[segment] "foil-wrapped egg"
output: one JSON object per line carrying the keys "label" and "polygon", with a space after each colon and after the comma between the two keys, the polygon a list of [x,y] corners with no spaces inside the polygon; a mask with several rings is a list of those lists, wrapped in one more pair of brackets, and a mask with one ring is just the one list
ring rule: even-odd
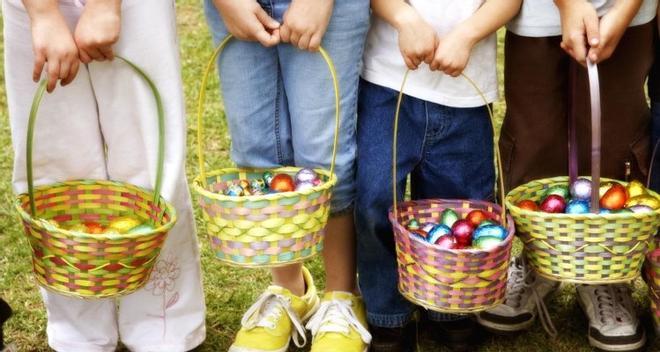
{"label": "foil-wrapped egg", "polygon": [[497,247],[502,243],[501,239],[497,237],[487,236],[484,236],[474,239],[473,244],[474,247],[478,249],[485,250],[490,250]]}
{"label": "foil-wrapped egg", "polygon": [[420,228],[420,226],[418,220],[413,218],[409,220],[407,227],[410,230],[419,230]]}
{"label": "foil-wrapped egg", "polygon": [[445,235],[439,238],[434,242],[433,243],[438,247],[442,249],[455,249],[457,242],[456,237],[450,234],[449,235]]}
{"label": "foil-wrapped egg", "polygon": [[451,229],[452,234],[456,237],[458,243],[462,245],[469,246],[472,241],[472,235],[474,231],[474,227],[468,220],[462,219],[455,222]]}
{"label": "foil-wrapped egg", "polygon": [[293,179],[290,175],[286,174],[278,174],[273,177],[270,183],[270,189],[271,189],[277,192],[290,192],[295,190],[295,183]]}
{"label": "foil-wrapped egg", "polygon": [[588,200],[591,198],[592,190],[592,184],[591,180],[584,178],[579,178],[570,186],[570,193],[573,199],[584,200]]}
{"label": "foil-wrapped egg", "polygon": [[544,200],[541,204],[540,207],[541,210],[548,213],[563,213],[565,209],[566,205],[565,198],[555,194],[552,194],[547,197]]}
{"label": "foil-wrapped egg", "polygon": [[564,185],[555,185],[555,186],[548,187],[544,193],[544,198],[546,198],[551,195],[557,195],[563,198],[563,199],[567,199],[568,198],[570,193],[569,190],[568,186]]}
{"label": "foil-wrapped egg", "polygon": [[428,232],[427,241],[430,243],[436,243],[437,240],[441,237],[451,234],[452,230],[448,227],[442,224],[439,224],[435,226]]}
{"label": "foil-wrapped egg", "polygon": [[570,201],[567,205],[565,212],[568,214],[584,214],[589,213],[590,209],[589,203],[585,200],[575,199]]}
{"label": "foil-wrapped egg", "polygon": [[649,207],[654,210],[660,208],[660,200],[652,195],[640,195],[633,197],[626,201],[625,206],[630,207],[637,205],[644,205]]}
{"label": "foil-wrapped egg", "polygon": [[301,182],[296,184],[295,189],[297,191],[303,191],[311,189],[315,186],[314,185],[312,182]]}
{"label": "foil-wrapped egg", "polygon": [[270,188],[271,187],[270,185],[273,178],[274,177],[272,172],[268,171],[267,171],[263,173],[262,177],[264,181],[266,186]]}
{"label": "foil-wrapped egg", "polygon": [[645,205],[635,205],[628,208],[629,209],[634,213],[641,213],[652,212],[653,210],[654,209],[650,207]]}
{"label": "foil-wrapped egg", "polygon": [[318,178],[318,177],[317,173],[313,170],[309,168],[303,168],[297,172],[294,178],[296,183],[308,182],[311,183],[316,179]]}
{"label": "foil-wrapped egg", "polygon": [[244,195],[244,190],[243,188],[236,184],[232,184],[227,187],[227,188],[224,193],[228,196],[238,197]]}
{"label": "foil-wrapped egg", "polygon": [[471,222],[473,226],[477,227],[478,226],[484,221],[489,219],[490,217],[486,212],[476,209],[478,210],[473,210],[467,215],[466,219]]}
{"label": "foil-wrapped egg", "polygon": [[472,236],[474,242],[479,238],[484,237],[493,237],[497,238],[501,240],[505,239],[507,235],[507,232],[505,228],[499,225],[485,225],[487,226],[482,226],[475,229]]}
{"label": "foil-wrapped egg", "polygon": [[452,209],[448,208],[442,211],[440,219],[440,223],[450,228],[453,226],[456,221],[460,218],[458,214]]}
{"label": "foil-wrapped egg", "polygon": [[632,181],[627,184],[626,189],[628,193],[628,197],[632,198],[637,196],[646,195],[647,193],[645,186],[639,181],[635,180]]}
{"label": "foil-wrapped egg", "polygon": [[538,211],[539,209],[539,205],[538,207],[537,203],[532,200],[528,199],[520,201],[516,205],[520,208],[525,210],[534,211]]}
{"label": "foil-wrapped egg", "polygon": [[605,208],[611,210],[618,210],[624,208],[626,205],[627,197],[627,193],[625,188],[620,184],[615,184],[600,198],[600,207]]}

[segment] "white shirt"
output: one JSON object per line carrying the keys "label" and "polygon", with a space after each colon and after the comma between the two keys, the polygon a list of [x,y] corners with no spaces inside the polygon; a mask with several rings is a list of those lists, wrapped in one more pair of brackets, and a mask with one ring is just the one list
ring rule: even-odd
{"label": "white shirt", "polygon": [[[514,33],[522,36],[533,37],[544,37],[561,35],[561,26],[559,12],[553,0],[524,0],[521,11],[508,25],[507,28]],[[656,15],[658,0],[644,0],[639,11],[632,21],[630,26],[635,26],[645,24],[651,21]],[[591,0],[591,2],[597,10],[599,16],[604,16],[616,2],[622,0]]]}
{"label": "white shirt", "polygon": [[[398,33],[396,29],[380,18],[373,15],[365,50],[362,77],[369,82],[399,91],[404,74],[407,69],[398,47]],[[418,69],[410,73],[404,90],[405,94],[427,101],[451,107],[473,107],[486,105],[484,101],[471,85],[461,76],[454,78],[441,72],[432,71],[423,62]],[[437,32],[441,38],[463,21],[471,16],[482,4],[484,0],[410,0],[409,2],[418,12]],[[483,92],[489,104],[498,99],[498,88],[496,62],[496,37],[494,33],[474,46],[464,74],[472,79]]]}

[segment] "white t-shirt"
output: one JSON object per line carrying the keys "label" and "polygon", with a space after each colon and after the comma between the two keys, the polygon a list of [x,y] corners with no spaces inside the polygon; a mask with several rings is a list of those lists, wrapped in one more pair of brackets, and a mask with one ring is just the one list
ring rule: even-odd
{"label": "white t-shirt", "polygon": [[[521,11],[508,25],[507,28],[514,33],[522,36],[533,37],[544,37],[561,35],[561,26],[559,12],[553,0],[524,0]],[[658,0],[644,0],[637,15],[636,15],[629,26],[635,26],[645,24],[652,20],[656,15]],[[599,16],[606,14],[616,1],[622,0],[589,0],[596,8]]]}
{"label": "white t-shirt", "polygon": [[[365,50],[362,77],[367,81],[399,91],[404,74],[407,69],[398,47],[398,33],[396,29],[380,18],[373,14]],[[454,78],[439,71],[432,71],[423,62],[418,69],[410,73],[404,90],[405,94],[427,101],[451,107],[473,107],[486,105],[484,101],[471,85],[461,76]],[[457,25],[472,15],[482,4],[484,0],[410,0],[409,2],[429,24],[433,26],[441,38]],[[464,74],[472,79],[484,93],[488,104],[498,99],[498,88],[496,62],[496,37],[494,33],[474,46]]]}

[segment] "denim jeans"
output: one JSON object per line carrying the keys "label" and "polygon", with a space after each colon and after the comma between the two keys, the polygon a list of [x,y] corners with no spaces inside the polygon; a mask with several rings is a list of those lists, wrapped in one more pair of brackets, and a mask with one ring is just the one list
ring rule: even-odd
{"label": "denim jeans", "polygon": [[[265,168],[287,165],[330,168],[335,121],[334,93],[328,69],[320,54],[302,51],[288,44],[267,48],[255,42],[247,42],[235,40],[229,44],[218,60],[225,109],[232,141],[231,155],[234,162],[241,166]],[[338,179],[332,198],[333,212],[345,211],[353,205],[355,192],[356,114],[358,79],[365,39],[369,24],[369,0],[336,0],[332,16],[322,44],[333,60],[338,74],[341,104],[339,137],[335,171]],[[220,41],[229,33],[211,0],[205,0],[205,12],[215,43]],[[259,0],[260,4],[272,17],[281,22],[291,0]]]}
{"label": "denim jeans", "polygon": [[655,160],[652,160],[652,164],[650,169],[652,173],[651,178],[651,188],[657,192],[660,192],[660,145],[658,145],[660,141],[660,102],[655,102],[651,102],[652,125],[651,144],[652,152],[657,147],[656,151]]}
{"label": "denim jeans", "polygon": [[[393,122],[398,92],[363,80],[360,84],[357,137],[358,145],[357,172],[356,220],[358,235],[357,257],[360,288],[366,304],[369,324],[389,328],[403,326],[409,321],[416,307],[404,299],[397,289],[398,273],[392,229],[387,217],[388,210],[392,205],[392,183],[391,174],[392,156]],[[407,174],[411,176],[412,199],[446,198],[457,199],[492,199],[494,183],[493,148],[493,133],[486,107],[466,108],[452,108],[405,96],[402,102],[398,136],[397,185],[398,197],[403,199]],[[458,317],[432,313],[430,318],[434,320],[454,320]]]}

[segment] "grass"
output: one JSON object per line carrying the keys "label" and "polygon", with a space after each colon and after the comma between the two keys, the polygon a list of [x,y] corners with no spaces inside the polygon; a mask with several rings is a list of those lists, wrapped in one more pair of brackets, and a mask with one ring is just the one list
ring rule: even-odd
{"label": "grass", "polygon": [[[6,339],[16,344],[19,351],[48,351],[45,332],[46,320],[44,308],[31,275],[30,251],[12,207],[13,199],[10,182],[12,166],[11,144],[4,88],[2,84],[0,95],[0,143],[3,147],[0,152],[0,295],[11,304],[16,314],[6,325]],[[207,340],[199,351],[226,351],[239,326],[242,314],[268,283],[267,272],[260,270],[236,270],[221,265],[212,258],[205,236],[200,235],[207,307]],[[549,338],[538,324],[528,332],[512,337],[495,337],[483,334],[484,341],[478,351],[488,352],[503,351],[550,351],[557,352],[590,351],[586,337],[587,323],[576,304],[573,286],[566,286],[550,298],[549,307],[553,320],[559,331],[559,338]],[[212,49],[208,32],[201,9],[201,0],[177,0],[178,20],[182,60],[189,128],[188,177],[198,174],[194,152],[196,147],[196,126],[194,122],[195,100],[203,67]],[[219,99],[209,99],[207,116],[205,122],[206,135],[204,143],[209,165],[216,167],[231,165],[228,155],[229,139]],[[650,328],[646,286],[638,280],[635,284],[635,300],[649,332]],[[309,264],[315,276],[323,286],[322,265],[318,259]],[[441,351],[442,349],[426,339],[420,345],[420,351]],[[213,81],[208,85],[213,88],[209,96],[217,98],[217,81]],[[502,102],[495,106],[500,122],[504,107]],[[656,343],[648,347],[652,351],[660,351],[660,344]],[[1,69],[0,76],[5,80]]]}

